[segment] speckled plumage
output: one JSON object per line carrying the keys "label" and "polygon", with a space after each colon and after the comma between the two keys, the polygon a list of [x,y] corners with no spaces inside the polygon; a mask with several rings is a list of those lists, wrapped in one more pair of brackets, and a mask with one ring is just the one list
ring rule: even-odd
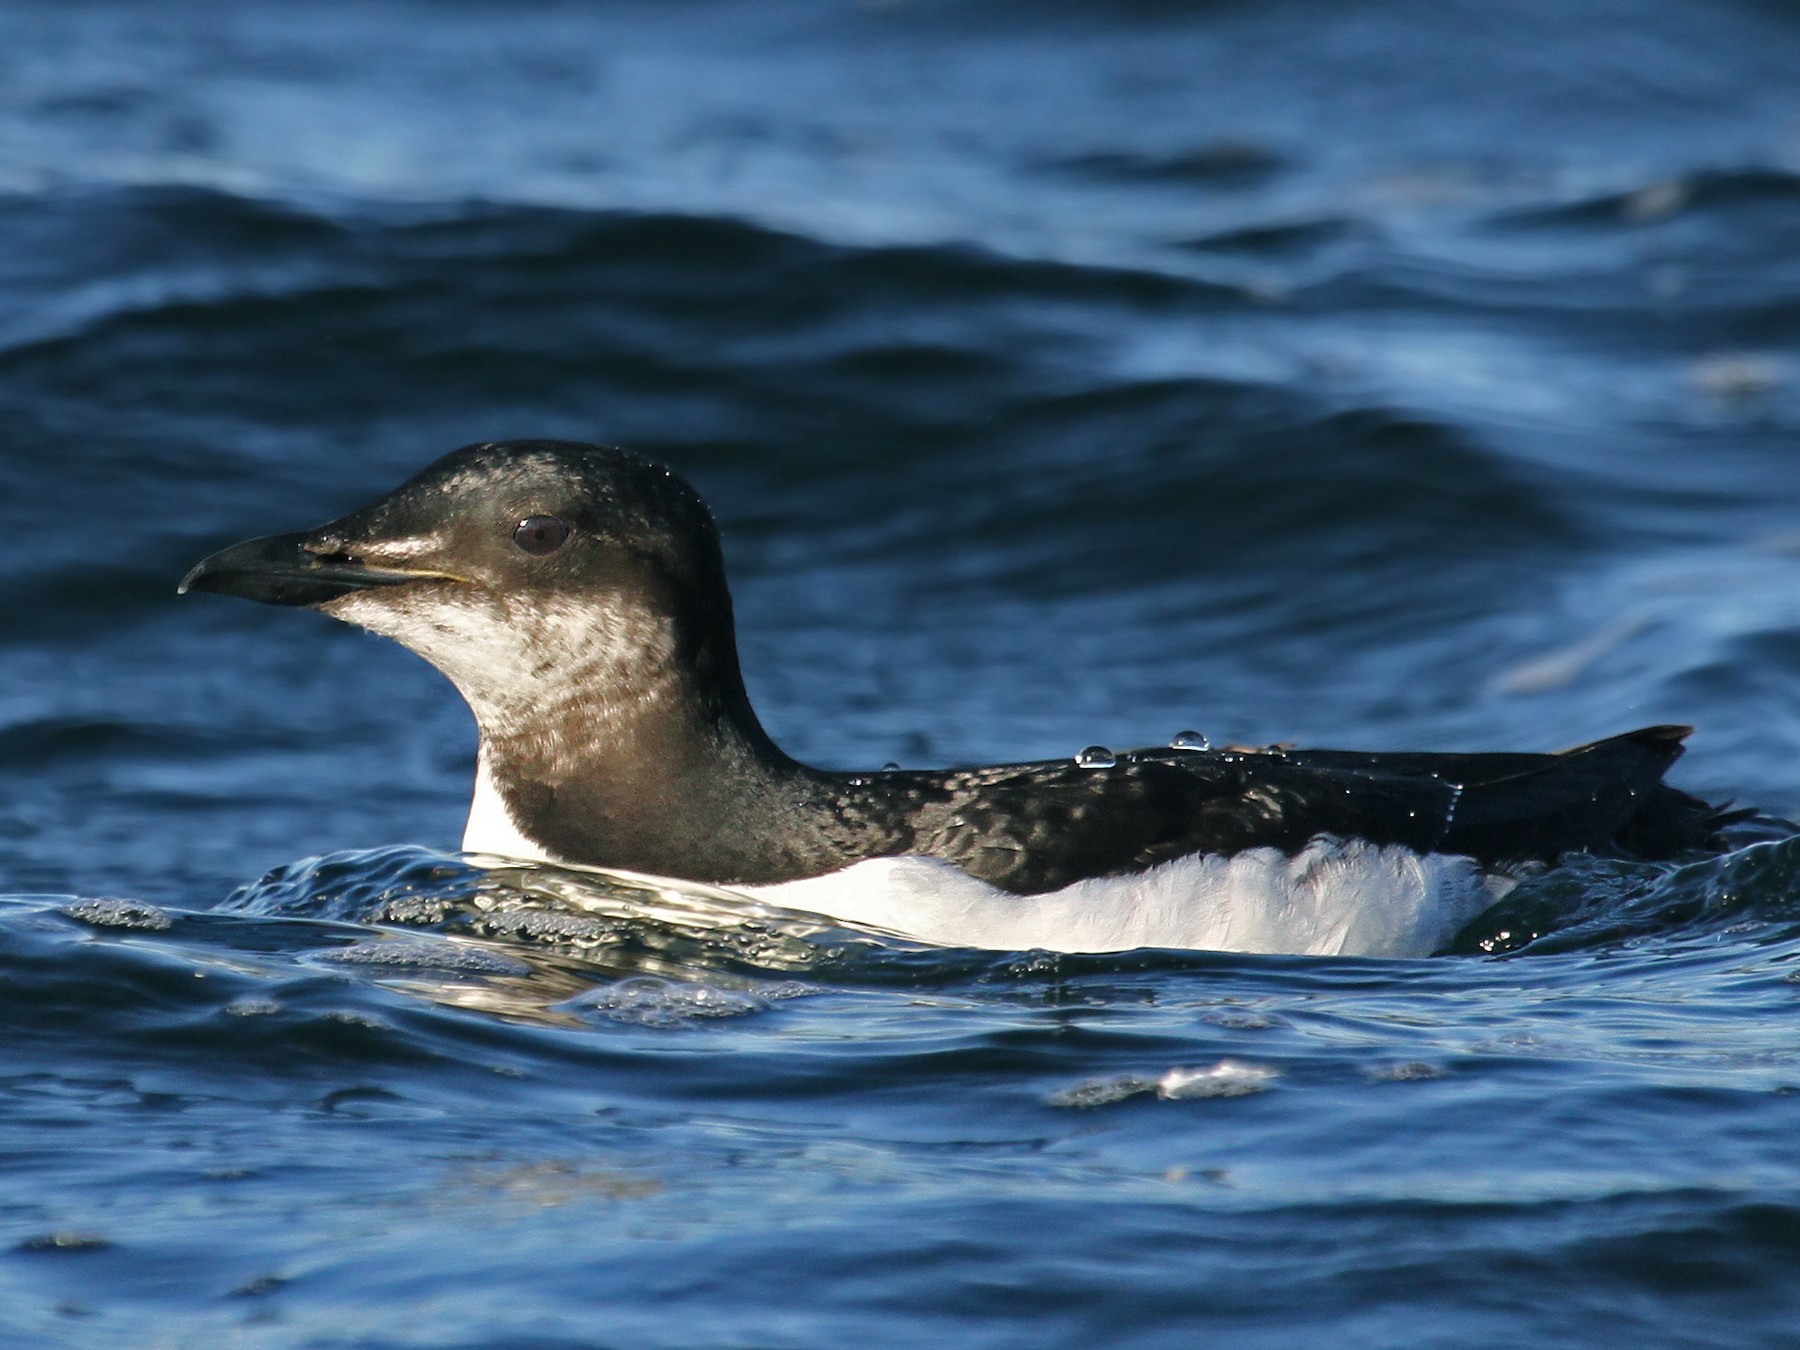
{"label": "speckled plumage", "polygon": [[[744,691],[717,532],[700,497],[670,471],[622,451],[555,441],[472,446],[444,458],[370,507],[312,531],[252,541],[206,559],[183,584],[276,603],[307,605],[396,638],[440,667],[469,701],[481,730],[483,775],[511,850],[528,843],[544,858],[730,884],[766,885],[821,875],[866,859],[914,854],[943,860],[1004,891],[1032,895],[1197,854],[1230,855],[1267,847],[1294,855],[1320,834],[1471,857],[1486,865],[1552,860],[1569,851],[1621,851],[1656,857],[1711,843],[1721,816],[1659,780],[1680,752],[1685,728],[1651,727],[1556,755],[1146,749],[1102,768],[1065,760],[964,769],[843,774],[814,770],[787,757],[761,729]],[[545,557],[524,553],[512,540],[519,521],[547,515],[569,524],[569,541]]]}

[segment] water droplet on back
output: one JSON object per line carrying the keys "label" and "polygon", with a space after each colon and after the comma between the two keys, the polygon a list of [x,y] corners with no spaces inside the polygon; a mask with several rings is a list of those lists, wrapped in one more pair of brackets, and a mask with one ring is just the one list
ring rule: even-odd
{"label": "water droplet on back", "polygon": [[895,772],[900,770],[901,766],[898,762],[889,761],[884,764],[882,768],[882,772]]}
{"label": "water droplet on back", "polygon": [[1092,769],[1112,768],[1118,763],[1117,756],[1109,749],[1103,746],[1091,745],[1078,752],[1074,757],[1075,763],[1080,767]]}
{"label": "water droplet on back", "polygon": [[1211,749],[1209,738],[1201,732],[1193,730],[1183,730],[1172,737],[1169,743],[1171,749],[1190,751],[1203,751]]}

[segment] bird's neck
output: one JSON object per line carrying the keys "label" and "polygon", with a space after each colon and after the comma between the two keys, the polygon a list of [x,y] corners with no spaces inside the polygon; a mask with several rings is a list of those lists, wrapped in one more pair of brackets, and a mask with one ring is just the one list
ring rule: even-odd
{"label": "bird's neck", "polygon": [[786,757],[764,732],[748,702],[729,633],[693,636],[660,622],[635,633],[630,644],[598,644],[500,698],[464,688],[481,733],[477,782],[463,846],[466,850],[657,873],[720,882],[757,879],[768,873],[769,840],[804,828],[824,777]]}

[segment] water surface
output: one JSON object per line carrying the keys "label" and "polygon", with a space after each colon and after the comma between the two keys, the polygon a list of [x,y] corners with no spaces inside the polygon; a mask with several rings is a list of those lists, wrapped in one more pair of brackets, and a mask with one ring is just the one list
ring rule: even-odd
{"label": "water surface", "polygon": [[791,752],[836,767],[1028,759],[1203,730],[1215,741],[1543,750],[1658,721],[1699,727],[1674,779],[1694,792],[1800,813],[1800,252],[1800,26],[1784,4],[1050,4],[162,4],[19,2],[0,21],[0,568],[10,602],[0,614],[0,957],[8,1050],[0,1059],[0,1331],[13,1344],[407,1346],[1800,1344],[1796,848],[1778,843],[1680,867],[1594,861],[1531,886],[1437,958],[1408,962],[1155,952],[1079,957],[933,950],[765,912],[720,929],[668,899],[572,894],[544,876],[481,877],[453,856],[473,766],[473,725],[449,688],[409,655],[314,616],[172,595],[175,578],[217,545],[338,515],[468,440],[558,435],[627,443],[688,473],[722,517],[753,698]]}

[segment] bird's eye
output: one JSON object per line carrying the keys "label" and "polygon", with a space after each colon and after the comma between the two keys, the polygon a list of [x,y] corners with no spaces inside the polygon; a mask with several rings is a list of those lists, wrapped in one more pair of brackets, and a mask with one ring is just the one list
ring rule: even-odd
{"label": "bird's eye", "polygon": [[560,548],[570,535],[570,528],[561,518],[551,515],[534,515],[520,521],[513,534],[514,541],[521,550],[533,555],[546,555]]}

